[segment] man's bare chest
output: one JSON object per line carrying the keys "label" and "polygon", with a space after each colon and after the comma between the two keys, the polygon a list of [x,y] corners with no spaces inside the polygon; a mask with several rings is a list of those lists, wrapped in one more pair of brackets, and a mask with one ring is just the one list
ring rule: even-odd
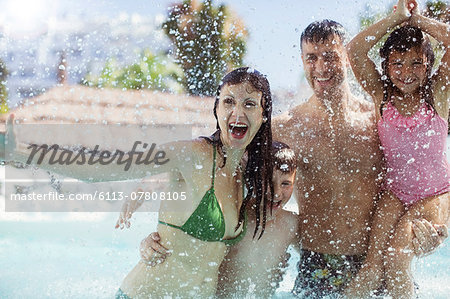
{"label": "man's bare chest", "polygon": [[337,130],[331,130],[324,128],[317,127],[303,133],[301,145],[297,147],[297,153],[300,167],[304,172],[319,173],[323,172],[329,174],[334,172],[338,172],[342,174],[356,174],[359,172],[365,172],[377,165],[381,158],[378,139],[373,128],[348,128]]}

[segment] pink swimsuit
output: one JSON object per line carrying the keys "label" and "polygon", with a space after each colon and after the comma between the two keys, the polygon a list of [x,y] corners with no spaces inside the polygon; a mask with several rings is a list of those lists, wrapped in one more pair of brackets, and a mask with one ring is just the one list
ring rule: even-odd
{"label": "pink swimsuit", "polygon": [[424,103],[420,109],[411,117],[402,116],[394,106],[389,102],[383,112],[382,118],[378,123],[378,133],[382,145],[387,166],[385,188],[392,192],[406,205],[410,205],[424,198],[445,193],[450,191],[450,170],[446,155],[447,121],[440,116]]}

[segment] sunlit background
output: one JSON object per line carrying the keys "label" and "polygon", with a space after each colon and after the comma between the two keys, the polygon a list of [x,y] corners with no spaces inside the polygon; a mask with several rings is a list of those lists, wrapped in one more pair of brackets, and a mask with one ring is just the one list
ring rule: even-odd
{"label": "sunlit background", "polygon": [[[176,1],[169,0],[153,1],[86,1],[14,0],[8,1],[2,0],[0,15],[0,56],[6,64],[10,73],[8,81],[11,105],[15,104],[20,98],[39,93],[39,87],[50,87],[50,78],[59,59],[58,52],[65,50],[67,54],[67,63],[72,70],[69,74],[69,80],[76,84],[87,71],[100,69],[108,58],[119,57],[120,62],[129,62],[133,59],[134,50],[148,48],[155,52],[165,51],[170,47],[168,38],[161,32],[161,24],[167,16],[168,7]],[[360,17],[384,12],[394,4],[391,0],[372,1],[348,0],[328,1],[324,0],[312,1],[282,1],[276,4],[272,1],[251,1],[230,0],[212,2],[216,4],[225,4],[241,18],[249,34],[244,62],[267,74],[274,90],[297,91],[305,87],[302,75],[299,48],[299,38],[302,30],[312,21],[327,18],[341,22],[353,36],[360,27]],[[109,41],[111,37],[120,38],[120,46]]]}

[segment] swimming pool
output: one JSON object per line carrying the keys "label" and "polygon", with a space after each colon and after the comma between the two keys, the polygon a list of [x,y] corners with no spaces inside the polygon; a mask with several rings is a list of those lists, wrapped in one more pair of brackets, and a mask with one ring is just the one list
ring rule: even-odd
{"label": "swimming pool", "polygon": [[[156,228],[156,213],[137,213],[134,217],[131,228],[123,231],[113,229],[117,215],[112,213],[89,214],[85,213],[55,213],[42,217],[35,215],[31,219],[22,218],[16,221],[6,220],[0,222],[0,298],[112,298],[123,278],[139,260],[138,246],[142,239]],[[414,262],[414,273],[424,298],[447,298],[450,291],[450,259],[449,240],[434,254]],[[295,280],[295,265],[299,255],[293,254],[287,274],[277,293],[279,297],[286,297]]]}

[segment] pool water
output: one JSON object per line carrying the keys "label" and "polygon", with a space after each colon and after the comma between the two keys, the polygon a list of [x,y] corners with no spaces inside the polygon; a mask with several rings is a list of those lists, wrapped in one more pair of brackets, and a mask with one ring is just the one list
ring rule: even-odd
{"label": "pool water", "polygon": [[[138,246],[142,239],[156,228],[156,213],[137,213],[134,217],[131,228],[122,231],[114,229],[117,214],[109,213],[99,213],[94,217],[75,216],[68,213],[53,213],[52,219],[11,221],[0,221],[0,298],[112,298],[124,277],[139,260]],[[450,253],[448,239],[443,246],[434,254],[414,262],[414,272],[423,298],[447,298],[450,293]],[[277,297],[287,297],[296,277],[295,266],[298,256],[293,250],[288,271],[277,293]]]}

